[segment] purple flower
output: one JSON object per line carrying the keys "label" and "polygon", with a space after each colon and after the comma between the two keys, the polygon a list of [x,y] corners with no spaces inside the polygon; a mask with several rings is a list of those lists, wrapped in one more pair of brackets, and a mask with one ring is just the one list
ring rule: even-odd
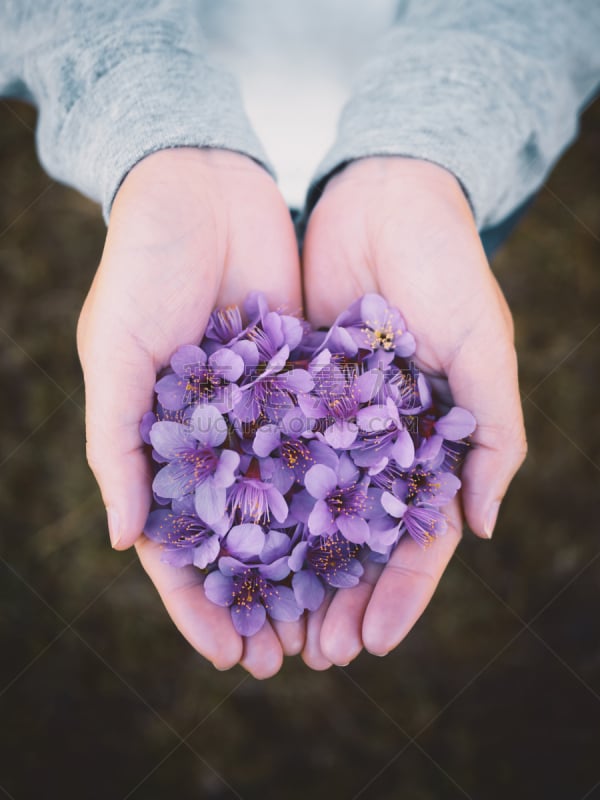
{"label": "purple flower", "polygon": [[355,445],[352,453],[354,461],[358,466],[371,467],[385,459],[392,458],[400,465],[406,468],[413,463],[415,452],[414,444],[411,436],[400,416],[396,405],[392,399],[388,397],[385,405],[371,405],[359,410],[357,414],[357,422],[362,435]]}
{"label": "purple flower", "polygon": [[403,502],[420,504],[424,503],[438,507],[447,505],[453,498],[460,488],[461,482],[451,471],[443,465],[444,455],[441,451],[433,461],[422,461],[414,464],[409,470],[405,470],[393,460],[388,462],[382,470],[370,476],[372,485],[390,493]]}
{"label": "purple flower", "polygon": [[328,349],[343,353],[347,356],[355,356],[360,349],[373,353],[376,357],[369,360],[370,366],[384,367],[391,363],[395,356],[408,357],[414,353],[416,347],[414,338],[407,328],[404,320],[397,309],[389,306],[381,296],[373,293],[366,295],[352,304],[346,311],[339,315],[324,343]]}
{"label": "purple flower", "polygon": [[150,513],[143,531],[147,537],[162,544],[164,552],[161,560],[175,567],[181,567],[191,564],[203,569],[216,560],[220,550],[220,538],[214,531],[209,529],[197,516],[189,514],[177,514],[172,511],[164,510],[157,510]]}
{"label": "purple flower", "polygon": [[[275,620],[290,621],[298,619],[302,612],[291,588],[279,584],[289,573],[288,556],[290,541],[286,534],[274,531],[266,535],[259,526],[249,524],[233,527],[225,541],[228,551],[238,556],[224,556],[219,559],[218,569],[207,576],[204,583],[205,593],[210,600],[218,605],[230,607],[233,625],[240,635],[250,636],[256,633],[263,627],[267,614]],[[267,563],[257,560],[255,564],[239,560],[240,556],[249,559],[273,559]]]}
{"label": "purple flower", "polygon": [[294,398],[299,392],[304,393],[310,392],[313,386],[313,380],[308,372],[302,369],[290,369],[283,371],[288,365],[289,349],[286,344],[279,353],[275,354],[262,371],[257,370],[251,381],[245,384],[241,388],[240,394],[233,408],[234,415],[243,422],[251,422],[261,418],[278,421],[289,411],[294,408]]}
{"label": "purple flower", "polygon": [[426,377],[412,362],[405,368],[388,367],[386,371],[385,396],[391,398],[397,407],[400,414],[413,416],[421,413],[430,408],[432,401],[431,391]]}
{"label": "purple flower", "polygon": [[339,316],[330,331],[314,331],[308,323],[269,308],[265,295],[254,291],[241,308],[234,306],[212,312],[201,346],[186,345],[177,349],[165,374],[157,382],[155,407],[140,421],[140,438],[152,448],[154,507],[145,526],[145,534],[162,545],[162,559],[175,566],[193,565],[207,572],[204,584],[208,599],[229,609],[236,631],[248,637],[261,629],[266,619],[296,620],[304,610],[317,610],[330,590],[358,585],[366,559],[386,563],[403,534],[425,547],[447,530],[443,509],[460,489],[459,471],[476,421],[466,409],[442,406],[427,377],[408,361],[416,346],[399,311],[375,294],[365,295]]}
{"label": "purple flower", "polygon": [[424,503],[438,507],[447,505],[453,498],[460,488],[461,482],[454,474],[439,469],[435,469],[425,464],[417,464],[412,469],[405,473],[403,478],[394,485],[394,495],[399,496],[404,492],[406,502],[418,504]]}
{"label": "purple flower", "polygon": [[240,310],[238,306],[233,305],[222,309],[216,309],[211,313],[205,333],[205,343],[208,345],[207,350],[211,352],[223,346],[228,345],[237,340],[242,336],[246,329],[243,322]]}
{"label": "purple flower", "polygon": [[[269,423],[258,428],[254,437],[253,446],[254,453],[261,459],[261,475],[270,479],[283,494],[287,493],[295,482],[303,483],[306,472],[316,461],[307,442],[300,437],[312,435],[309,421],[299,407],[294,407],[283,416],[279,424]],[[274,451],[278,453],[277,457],[269,458]]]}
{"label": "purple flower", "polygon": [[390,492],[384,492],[381,499],[383,507],[392,518],[401,519],[402,525],[414,540],[423,547],[429,546],[434,539],[445,534],[447,529],[447,523],[445,515],[437,509],[427,505],[407,505]]}
{"label": "purple flower", "polygon": [[417,453],[417,459],[422,460],[431,460],[438,456],[445,442],[460,442],[474,431],[476,424],[475,419],[471,413],[465,409],[457,406],[450,409],[447,414],[437,419],[433,414],[429,413],[419,418],[419,432],[423,439]]}
{"label": "purple flower", "polygon": [[338,530],[351,542],[361,544],[367,542],[369,537],[369,526],[365,519],[369,506],[369,498],[365,479],[360,477],[360,472],[345,453],[338,460],[337,469],[321,464],[317,464],[309,469],[305,477],[305,485],[309,497],[305,497],[304,504],[315,502],[307,520],[309,532],[313,535],[331,536]]}
{"label": "purple flower", "polygon": [[357,585],[364,570],[358,558],[361,552],[361,547],[346,540],[338,531],[327,537],[311,537],[296,544],[289,559],[289,566],[295,573],[292,579],[292,585],[298,605],[304,609],[315,610],[321,605],[325,594],[325,585],[336,588],[347,588]]}
{"label": "purple flower", "polygon": [[356,418],[362,403],[368,403],[376,393],[383,377],[382,373],[376,370],[360,373],[355,369],[343,370],[331,361],[329,351],[323,351],[312,365],[312,371],[314,378],[314,395],[299,394],[298,399],[299,405],[308,418],[324,419],[326,426],[324,433],[325,441],[332,447],[339,449],[347,449],[354,443],[358,432]]}
{"label": "purple flower", "polygon": [[215,351],[209,356],[199,347],[192,345],[184,345],[177,350],[171,360],[172,373],[166,375],[157,382],[156,387],[159,402],[168,410],[175,411],[192,404],[209,401],[216,405],[222,412],[232,408],[239,392],[235,383],[244,371],[244,363],[242,358],[230,349],[222,348]]}
{"label": "purple flower", "polygon": [[226,502],[226,488],[234,482],[236,470],[239,464],[239,454],[230,450],[218,450],[214,449],[223,443],[227,434],[227,423],[215,407],[202,405],[196,408],[188,425],[164,421],[155,422],[149,434],[154,450],[168,462],[156,475],[153,482],[153,489],[161,498],[180,498],[194,491],[197,514],[209,526],[217,521],[224,515]]}
{"label": "purple flower", "polygon": [[238,523],[247,522],[268,525],[271,521],[271,514],[278,522],[282,522],[286,519],[288,512],[288,506],[282,493],[273,484],[247,475],[239,477],[229,491],[227,504],[232,520]]}

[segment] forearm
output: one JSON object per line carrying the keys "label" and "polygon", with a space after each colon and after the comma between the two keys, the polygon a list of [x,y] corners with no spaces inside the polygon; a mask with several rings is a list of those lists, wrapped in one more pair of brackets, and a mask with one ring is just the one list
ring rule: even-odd
{"label": "forearm", "polygon": [[124,3],[113,0],[104,3],[49,0],[10,3],[0,11],[0,25],[7,33],[0,58],[0,94],[16,94],[35,103],[40,110],[36,141],[41,161],[49,173],[101,203],[107,220],[116,191],[129,171],[141,158],[157,150],[177,146],[216,147],[239,151],[266,165],[266,157],[247,120],[237,87],[230,76],[207,61],[192,2],[184,0],[139,0]]}
{"label": "forearm", "polygon": [[350,160],[373,155],[402,155],[431,161],[445,167],[459,179],[470,201],[479,229],[490,226],[507,216],[540,186],[558,157],[576,135],[578,115],[600,82],[600,5],[533,0],[527,4],[495,1],[446,3],[441,0],[413,2],[382,41],[377,56],[364,66],[341,118],[337,140],[319,168],[311,190],[309,206],[314,204],[328,176]]}

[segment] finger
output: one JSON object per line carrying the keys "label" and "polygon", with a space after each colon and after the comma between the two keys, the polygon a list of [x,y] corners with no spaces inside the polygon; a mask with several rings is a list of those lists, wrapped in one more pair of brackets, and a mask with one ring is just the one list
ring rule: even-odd
{"label": "finger", "polygon": [[456,404],[471,410],[478,424],[473,437],[473,447],[465,463],[461,478],[463,483],[462,494],[464,512],[470,528],[480,537],[491,538],[495,526],[499,508],[511,481],[526,457],[527,445],[518,384],[516,355],[512,346],[501,347],[492,355],[494,367],[490,365],[490,353],[474,352],[478,344],[471,342],[463,348],[450,370],[450,387]]}
{"label": "finger", "polygon": [[[478,536],[489,538],[492,534],[498,509],[510,482],[522,463],[526,452],[526,442],[518,382],[518,374],[511,315],[502,293],[489,268],[475,230],[465,224],[458,227],[455,236],[444,239],[444,249],[432,251],[429,265],[419,265],[421,279],[433,296],[427,300],[437,305],[439,314],[431,314],[421,296],[410,296],[410,284],[393,263],[400,263],[397,246],[389,244],[380,260],[381,290],[390,302],[400,305],[404,298],[407,324],[416,336],[417,346],[415,363],[426,371],[431,368],[446,375],[454,404],[470,410],[478,424],[472,438],[473,448],[466,461],[462,475],[463,485],[462,498],[467,523]],[[461,270],[439,268],[441,264],[461,264]]]}
{"label": "finger", "polygon": [[304,646],[306,634],[306,620],[304,615],[297,620],[289,622],[274,620],[271,623],[274,630],[280,641],[284,655],[291,656],[299,654],[302,650]]}
{"label": "finger", "polygon": [[233,627],[229,609],[215,605],[206,597],[202,584],[203,580],[200,572],[193,567],[175,568],[161,561],[161,546],[141,536],[135,546],[142,565],[154,584],[169,614],[177,628],[194,649],[214,664],[217,669],[224,670],[232,667],[239,662],[243,651],[243,640]]}
{"label": "finger", "polygon": [[334,592],[329,592],[325,597],[323,602],[319,608],[315,611],[307,613],[306,628],[306,640],[302,654],[302,658],[308,667],[317,671],[322,671],[327,669],[332,666],[332,662],[322,653],[320,642],[320,637],[322,625],[329,606],[334,596]]}
{"label": "finger", "polygon": [[255,679],[262,680],[274,676],[281,668],[283,660],[283,651],[278,638],[270,622],[266,621],[263,627],[253,636],[244,638],[244,645],[243,656],[240,663]]}
{"label": "finger", "polygon": [[523,462],[527,449],[522,409],[520,400],[516,354],[511,340],[496,322],[490,321],[464,343],[448,369],[450,389],[455,404],[471,410],[478,424],[472,439],[473,447],[466,460],[462,473],[462,501],[466,519],[470,527],[479,537],[490,538],[493,532],[499,508],[511,481]]}
{"label": "finger", "polygon": [[356,586],[337,591],[327,611],[320,634],[320,641],[321,651],[328,660],[339,666],[345,666],[357,657],[363,648],[362,629],[363,618],[377,580],[382,570],[382,564],[367,562],[364,573]]}
{"label": "finger", "polygon": [[99,340],[91,350],[80,351],[86,387],[86,441],[88,461],[100,488],[107,514],[111,544],[118,549],[126,549],[140,536],[150,508],[152,475],[139,430],[140,421],[144,413],[153,407],[153,386],[156,378],[153,364],[139,352],[137,346],[124,336],[118,348],[110,352],[111,336]]}
{"label": "finger", "polygon": [[362,627],[362,638],[365,648],[374,655],[383,656],[399,644],[412,628],[427,606],[440,580],[443,573],[461,538],[460,511],[456,500],[445,510],[450,524],[447,533],[424,549],[405,533],[382,572],[374,588],[364,616]]}

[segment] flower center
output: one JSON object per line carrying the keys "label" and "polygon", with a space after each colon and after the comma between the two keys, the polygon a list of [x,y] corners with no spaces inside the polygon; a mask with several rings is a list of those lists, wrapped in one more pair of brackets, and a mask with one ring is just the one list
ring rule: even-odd
{"label": "flower center", "polygon": [[351,486],[336,489],[329,494],[326,499],[327,504],[334,515],[355,516],[360,515],[366,511],[367,505],[367,496],[363,487],[355,484]]}
{"label": "flower center", "polygon": [[264,579],[256,572],[252,570],[247,570],[238,580],[234,582],[233,597],[235,604],[244,608],[251,608],[257,595],[261,595],[263,587],[266,583]]}
{"label": "flower center", "polygon": [[340,534],[335,534],[329,537],[321,539],[318,546],[310,549],[306,558],[317,575],[330,576],[334,575],[339,571],[344,570],[351,561],[355,559],[360,550],[359,546],[349,542],[343,538]]}
{"label": "flower center", "polygon": [[263,523],[267,524],[270,520],[270,509],[267,494],[267,486],[257,479],[241,479],[233,486],[230,498],[231,510],[237,523],[251,522],[257,524]]}
{"label": "flower center", "polygon": [[395,338],[396,334],[400,335],[402,331],[394,331],[392,320],[388,318],[383,323],[373,324],[366,321],[366,326],[362,330],[368,339],[370,345],[373,350],[381,348],[387,351],[393,350],[395,345]]}
{"label": "flower center", "polygon": [[182,455],[183,460],[191,466],[193,478],[196,484],[202,483],[215,472],[219,458],[215,451],[211,448],[201,448],[194,450],[188,450]]}
{"label": "flower center", "polygon": [[242,321],[240,311],[237,306],[230,306],[216,311],[213,317],[213,323],[216,334],[223,341],[228,341],[237,336],[242,331]]}
{"label": "flower center", "polygon": [[202,524],[200,520],[190,516],[184,515],[173,517],[170,529],[167,534],[167,542],[171,547],[180,548],[187,548],[194,547],[201,543],[207,536],[207,528]]}
{"label": "flower center", "polygon": [[295,440],[291,440],[283,443],[280,449],[282,458],[287,467],[293,470],[297,468],[306,470],[314,460],[308,447],[302,442]]}

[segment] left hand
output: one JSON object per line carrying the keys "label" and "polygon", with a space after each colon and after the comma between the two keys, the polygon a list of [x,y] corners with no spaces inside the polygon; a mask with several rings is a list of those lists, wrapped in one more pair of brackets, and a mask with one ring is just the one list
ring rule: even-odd
{"label": "left hand", "polygon": [[353,162],[329,181],[308,222],[303,254],[304,285],[308,316],[315,325],[327,325],[356,298],[368,292],[378,292],[401,311],[418,344],[414,363],[434,380],[436,389],[473,413],[477,421],[472,448],[463,468],[461,494],[445,510],[449,524],[447,534],[424,550],[405,533],[385,568],[371,562],[357,587],[337,591],[327,606],[309,615],[303,659],[316,670],[348,663],[364,648],[375,654],[384,656],[404,638],[427,605],[461,537],[463,512],[473,532],[484,538],[490,538],[501,500],[526,451],[510,310],[486,260],[468,202],[457,180],[450,173],[433,163],[398,157],[373,157]]}

